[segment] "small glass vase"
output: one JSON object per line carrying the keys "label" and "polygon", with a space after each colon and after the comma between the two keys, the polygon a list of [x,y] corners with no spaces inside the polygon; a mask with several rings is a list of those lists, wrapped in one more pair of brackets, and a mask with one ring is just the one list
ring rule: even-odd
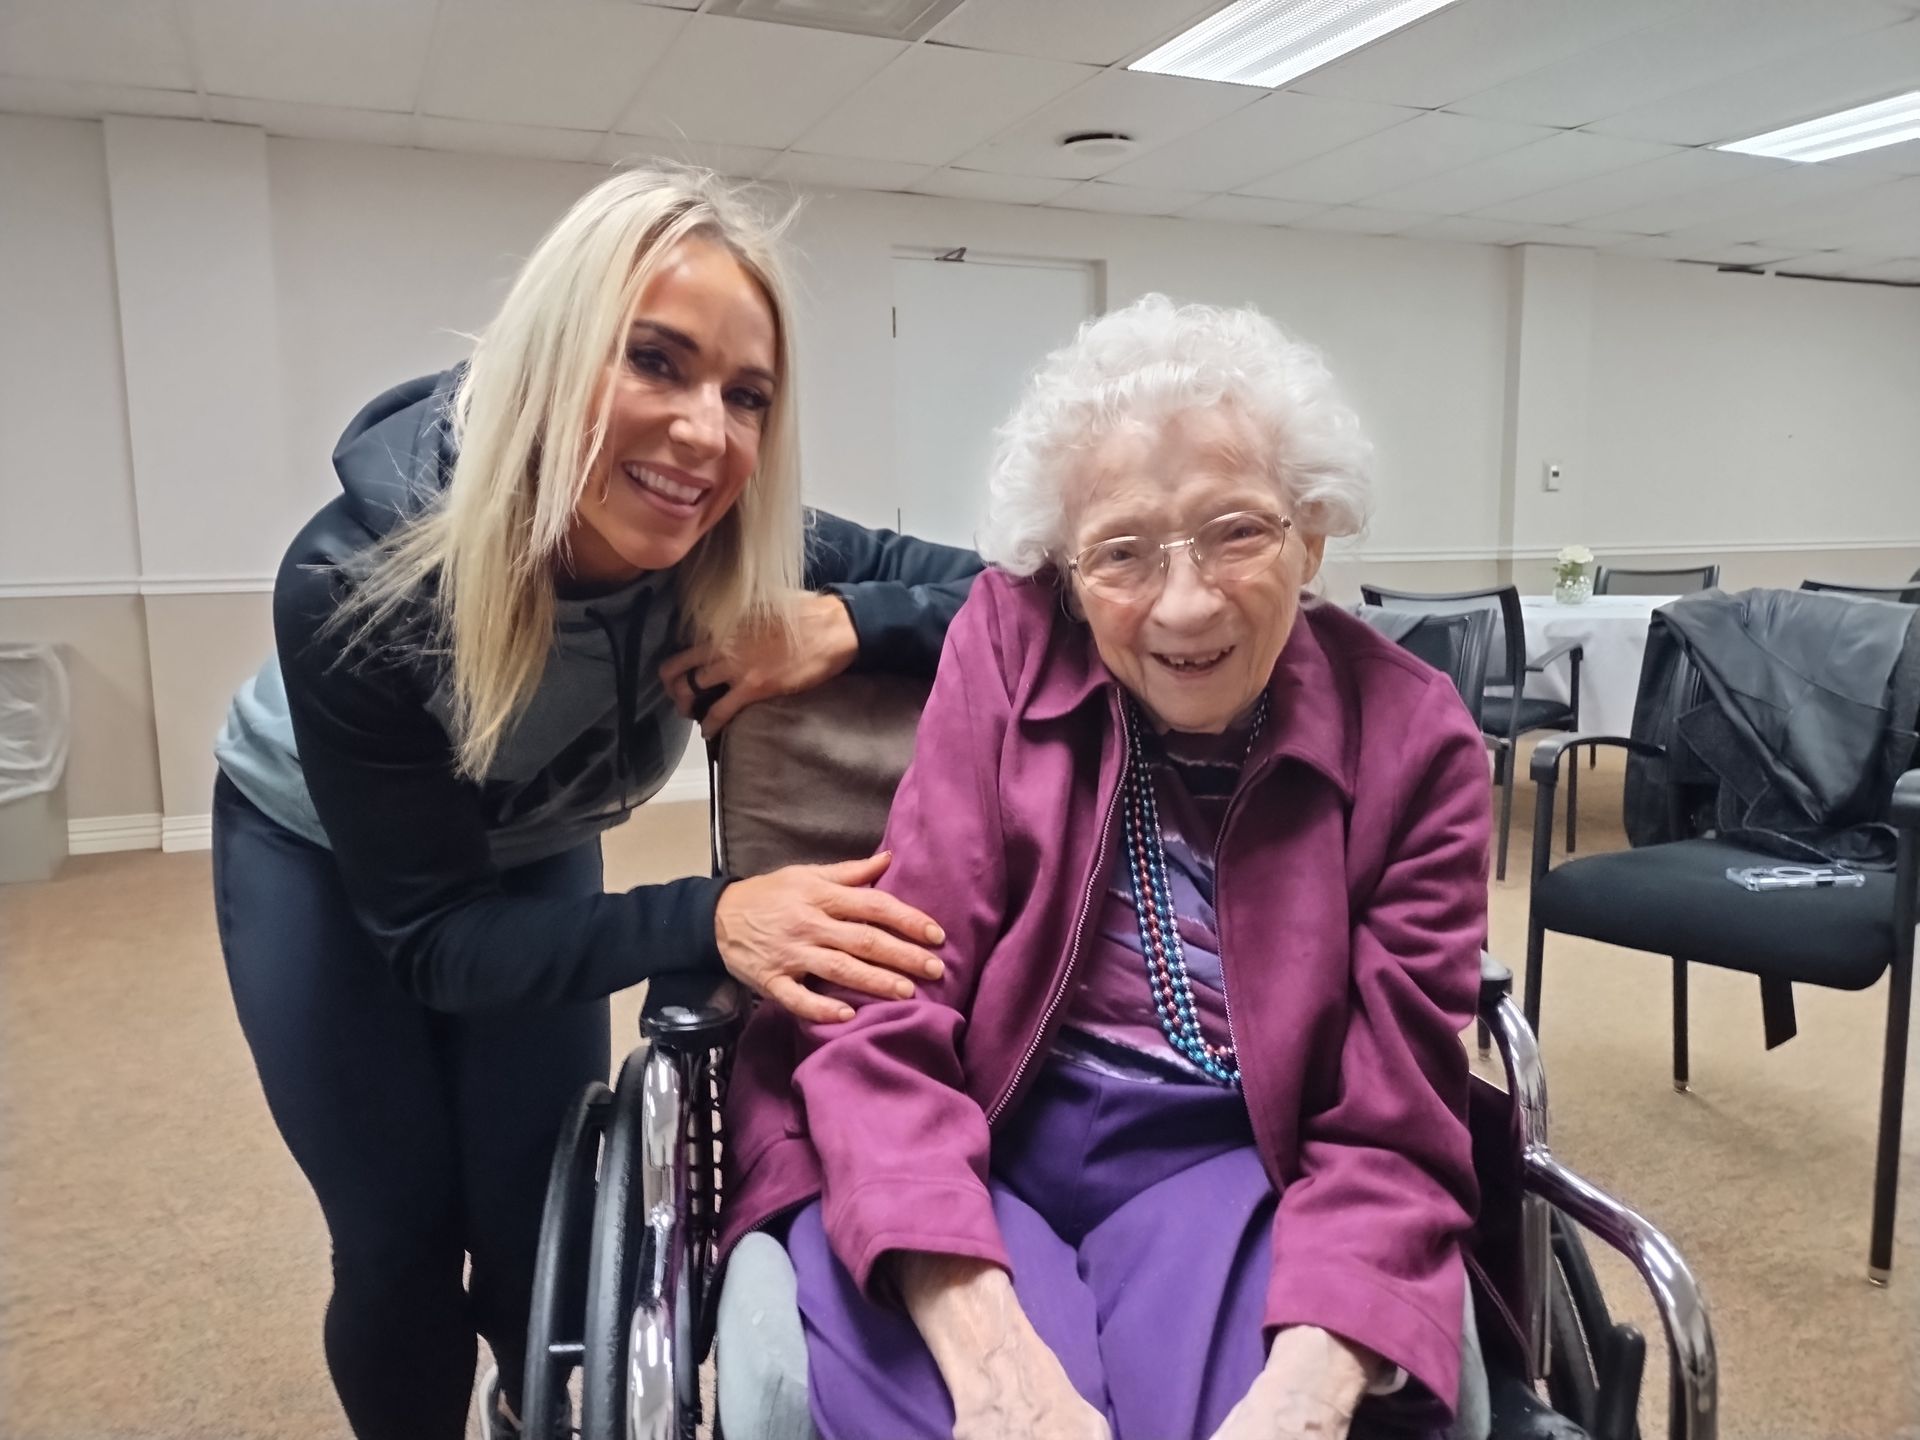
{"label": "small glass vase", "polygon": [[1593,591],[1592,576],[1583,570],[1570,576],[1557,577],[1553,593],[1554,598],[1558,603],[1570,605],[1583,604],[1591,598]]}

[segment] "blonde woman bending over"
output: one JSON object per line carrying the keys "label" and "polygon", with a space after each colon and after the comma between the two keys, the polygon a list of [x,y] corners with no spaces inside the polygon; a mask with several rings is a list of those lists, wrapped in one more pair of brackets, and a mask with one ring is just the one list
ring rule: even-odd
{"label": "blonde woman bending over", "polygon": [[213,827],[217,920],[234,999],[275,1120],[321,1204],[332,1238],[333,1288],[325,1325],[326,1358],[349,1421],[360,1440],[451,1440],[463,1433],[479,1333],[500,1367],[483,1406],[490,1433],[513,1434],[544,1178],[568,1101],[609,1066],[608,994],[663,972],[722,969],[812,1021],[852,1012],[804,983],[811,977],[890,997],[939,972],[929,918],[870,887],[887,859],[733,881],[715,876],[604,893],[599,836],[658,791],[677,766],[699,712],[709,734],[754,700],[807,688],[853,665],[929,671],[979,562],[976,557],[802,511],[796,461],[791,314],[772,227],[706,174],[634,170],[586,194],[539,245],[466,365],[389,390],[353,419],[332,457],[343,489],[292,541],[275,584],[276,656],[236,695],[219,741]]}

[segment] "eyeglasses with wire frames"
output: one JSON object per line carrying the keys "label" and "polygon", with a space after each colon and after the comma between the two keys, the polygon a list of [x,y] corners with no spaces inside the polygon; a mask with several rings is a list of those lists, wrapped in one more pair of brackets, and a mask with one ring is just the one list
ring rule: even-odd
{"label": "eyeglasses with wire frames", "polygon": [[1141,603],[1158,595],[1165,581],[1174,551],[1187,550],[1200,576],[1212,586],[1250,580],[1278,561],[1294,524],[1290,518],[1258,510],[1234,512],[1215,517],[1186,538],[1161,542],[1130,535],[1114,536],[1085,547],[1067,561],[1067,567],[1091,592],[1117,603]]}

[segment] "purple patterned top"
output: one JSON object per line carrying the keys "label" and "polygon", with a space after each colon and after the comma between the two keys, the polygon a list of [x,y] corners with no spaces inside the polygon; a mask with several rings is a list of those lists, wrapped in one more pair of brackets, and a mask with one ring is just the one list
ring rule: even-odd
{"label": "purple patterned top", "polygon": [[[1214,903],[1214,848],[1247,751],[1248,731],[1243,729],[1214,735],[1172,731],[1146,739],[1175,912],[1196,1007],[1206,1036],[1218,1044],[1227,1040],[1227,1014]],[[1124,845],[1117,845],[1109,863],[1104,899],[1098,902],[1095,929],[1055,1050],[1064,1057],[1116,1075],[1184,1082],[1206,1079],[1203,1072],[1171,1046],[1156,1014],[1150,990]]]}

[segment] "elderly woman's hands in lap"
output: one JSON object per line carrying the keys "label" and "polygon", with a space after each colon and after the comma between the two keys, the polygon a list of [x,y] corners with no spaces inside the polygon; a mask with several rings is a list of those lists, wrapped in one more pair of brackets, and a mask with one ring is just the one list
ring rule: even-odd
{"label": "elderly woman's hands in lap", "polygon": [[1354,1411],[1369,1384],[1369,1372],[1379,1364],[1365,1351],[1315,1326],[1285,1328],[1275,1338],[1262,1373],[1216,1432],[1212,1440],[1345,1440]]}
{"label": "elderly woman's hands in lap", "polygon": [[895,1261],[902,1298],[944,1379],[955,1409],[954,1440],[1112,1440],[1105,1418],[1077,1392],[1059,1361],[1037,1334],[1018,1302],[1006,1271],[985,1262],[922,1254],[906,1254]]}

